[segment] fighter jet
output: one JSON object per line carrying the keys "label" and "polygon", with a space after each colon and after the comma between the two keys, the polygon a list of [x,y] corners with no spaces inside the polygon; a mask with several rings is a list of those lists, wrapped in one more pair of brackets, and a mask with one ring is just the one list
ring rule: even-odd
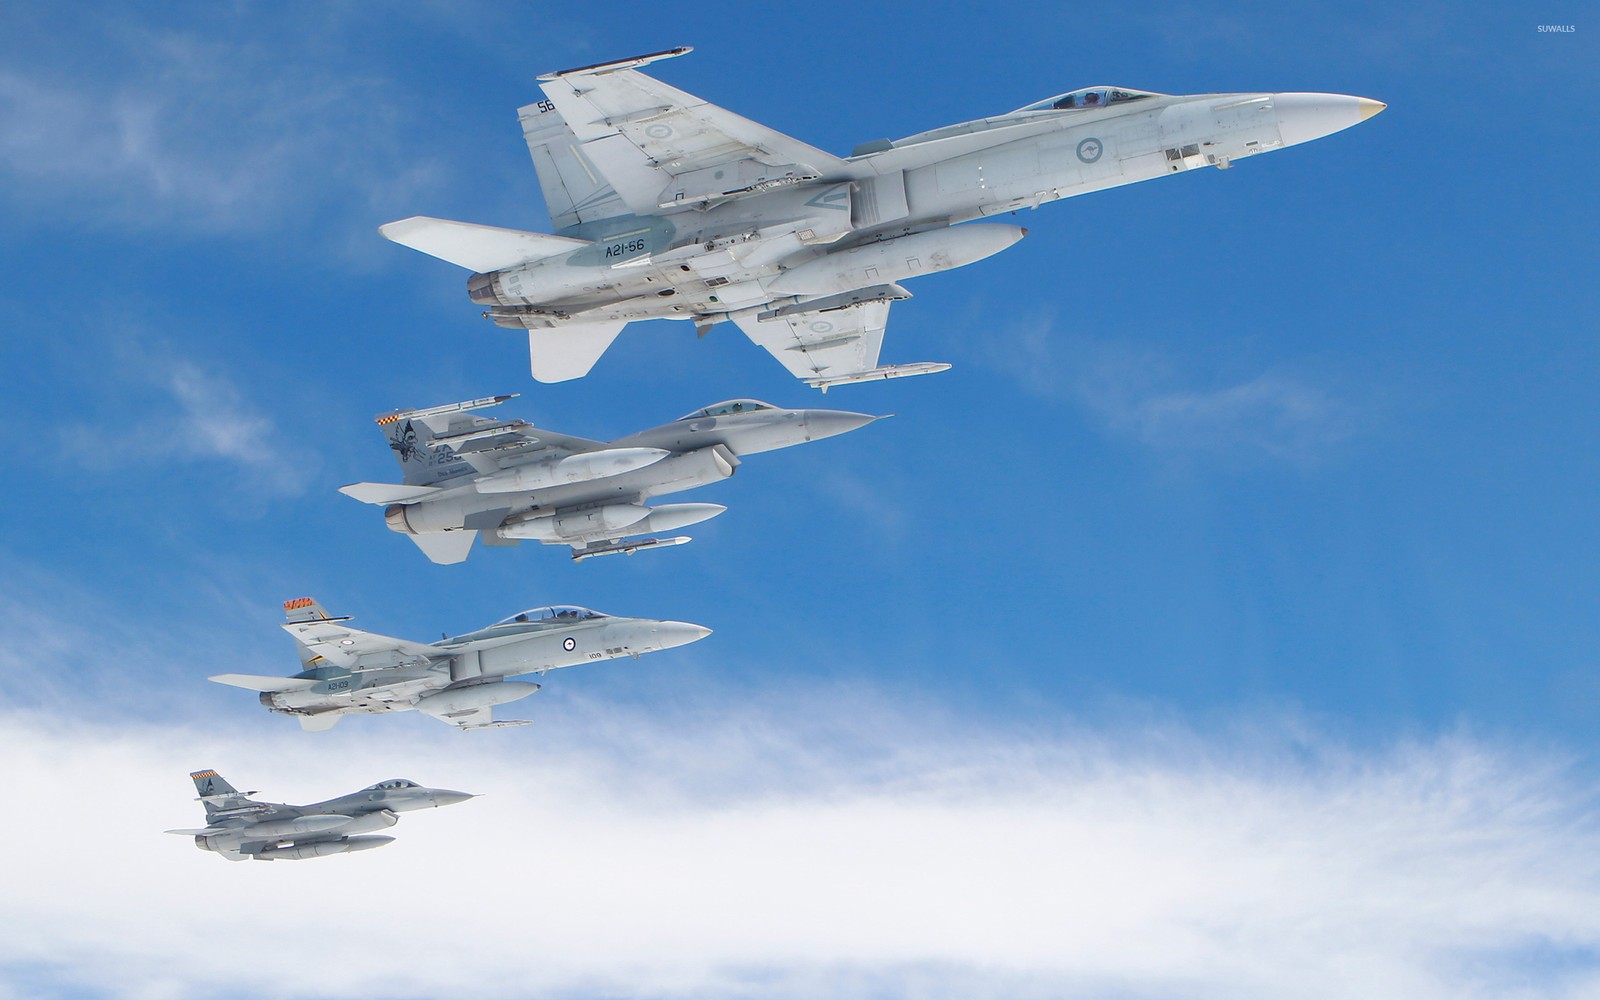
{"label": "fighter jet", "polygon": [[285,602],[286,628],[297,644],[302,670],[291,677],[221,674],[208,678],[215,682],[259,692],[260,703],[272,712],[296,716],[306,731],[328,730],[346,715],[388,713],[415,710],[465,730],[524,725],[526,720],[493,721],[492,707],[527,697],[539,690],[541,684],[507,679],[588,662],[638,655],[684,645],[706,637],[712,630],[692,623],[614,617],[577,606],[552,606],[529,609],[478,630],[430,644],[360,632],[346,625],[350,618],[333,618],[311,597]]}
{"label": "fighter jet", "polygon": [[521,420],[496,420],[474,416],[469,411],[497,405],[515,396],[504,395],[418,410],[393,411],[376,418],[404,472],[403,484],[359,483],[343,487],[340,492],[367,503],[384,505],[387,527],[411,538],[431,561],[447,565],[465,560],[478,536],[488,545],[515,545],[525,539],[570,547],[575,560],[687,543],[691,537],[638,538],[702,522],[727,510],[717,503],[687,503],[644,506],[647,499],[712,483],[732,476],[745,456],[842,434],[880,418],[865,414],[826,410],[785,410],[757,400],[732,400],[699,409],[673,422],[607,443],[545,431]]}
{"label": "fighter jet", "polygon": [[394,841],[391,836],[361,836],[396,825],[399,812],[450,805],[475,797],[465,792],[426,788],[406,779],[391,779],[327,801],[300,806],[253,801],[254,792],[240,792],[209,768],[191,774],[206,812],[207,825],[203,828],[167,830],[169,834],[193,836],[197,848],[218,853],[231,861],[303,860],[382,847]]}
{"label": "fighter jet", "polygon": [[552,383],[586,375],[628,322],[656,318],[691,320],[700,333],[729,320],[797,377],[816,387],[939,372],[947,363],[878,364],[890,305],[911,295],[899,282],[980,261],[1016,243],[1027,230],[1002,223],[960,224],[1103,189],[1205,167],[1227,168],[1243,158],[1316,139],[1362,122],[1386,108],[1378,100],[1324,93],[1246,93],[1171,95],[1100,85],[1050,97],[999,115],[860,146],[841,158],[724,110],[639,72],[640,67],[690,52],[686,47],[540,76],[543,99],[519,109],[521,124],[556,233],[549,235],[418,216],[379,227],[386,238],[469,269],[468,294],[498,326],[528,330],[532,375]]}

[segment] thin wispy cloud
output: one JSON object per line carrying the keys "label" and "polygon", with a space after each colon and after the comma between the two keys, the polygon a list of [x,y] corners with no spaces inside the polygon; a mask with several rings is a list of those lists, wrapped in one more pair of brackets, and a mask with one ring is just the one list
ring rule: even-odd
{"label": "thin wispy cloud", "polygon": [[1312,465],[1360,431],[1367,417],[1362,408],[1329,385],[1300,374],[1273,368],[1246,375],[1208,375],[1184,369],[1178,359],[1157,350],[1092,339],[1058,329],[1054,311],[1045,308],[1022,318],[985,345],[984,364],[1009,376],[1031,394],[1074,403],[1108,432],[1170,455],[1251,455]]}
{"label": "thin wispy cloud", "polygon": [[104,472],[170,459],[228,465],[243,474],[237,481],[239,488],[281,496],[297,495],[305,489],[306,469],[288,461],[284,433],[223,371],[171,357],[145,357],[142,371],[131,372],[156,389],[158,404],[137,407],[142,417],[117,426],[114,432],[101,425],[68,424],[60,434],[65,453],[87,469]]}
{"label": "thin wispy cloud", "polygon": [[0,69],[0,173],[20,210],[46,205],[53,220],[80,215],[117,224],[194,231],[263,231],[307,220],[317,208],[375,205],[436,178],[437,162],[399,156],[402,112],[384,81],[330,70],[305,60],[290,66],[267,46],[170,31],[104,31],[94,38],[102,53],[101,64],[67,75]]}

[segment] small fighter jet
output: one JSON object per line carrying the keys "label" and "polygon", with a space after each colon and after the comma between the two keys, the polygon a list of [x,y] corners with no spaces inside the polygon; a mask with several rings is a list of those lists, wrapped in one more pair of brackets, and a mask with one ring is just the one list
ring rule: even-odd
{"label": "small fighter jet", "polygon": [[725,506],[706,502],[645,506],[647,499],[712,483],[732,476],[744,456],[843,434],[880,418],[865,414],[826,410],[784,410],[756,400],[732,400],[697,410],[674,422],[607,443],[547,431],[522,420],[494,420],[469,413],[515,397],[504,395],[424,409],[395,411],[376,418],[405,474],[403,484],[356,483],[340,490],[358,501],[384,506],[388,528],[407,536],[436,564],[464,562],[477,538],[490,545],[515,545],[525,539],[570,547],[575,560],[687,543],[691,537],[637,538],[691,525],[723,513]]}
{"label": "small fighter jet", "polygon": [[931,373],[951,367],[943,363],[878,364],[890,306],[912,295],[898,282],[971,264],[1006,249],[1027,234],[1021,227],[995,222],[964,224],[1065,198],[1203,167],[1225,168],[1256,154],[1303,143],[1356,125],[1385,109],[1378,100],[1328,93],[1245,93],[1170,95],[1112,86],[1085,87],[999,114],[897,139],[867,142],[842,158],[699,99],[642,73],[638,68],[692,51],[680,48],[540,76],[543,99],[519,109],[521,125],[556,233],[551,235],[424,217],[409,218],[379,227],[385,238],[471,270],[466,292],[498,326],[528,331],[532,375],[544,383],[585,376],[628,322],[657,318],[691,320],[700,332],[730,321],[798,378],[825,391],[832,385]]}
{"label": "small fighter jet", "polygon": [[231,861],[303,860],[382,847],[394,841],[391,836],[363,836],[396,825],[400,812],[451,805],[476,797],[464,792],[423,787],[407,779],[391,779],[327,801],[300,806],[253,801],[254,792],[240,792],[209,768],[191,774],[206,812],[207,825],[203,828],[167,830],[169,834],[193,836],[198,849],[216,852]]}
{"label": "small fighter jet", "polygon": [[259,692],[261,704],[272,712],[296,716],[306,731],[330,730],[344,715],[388,713],[415,710],[465,730],[524,725],[525,721],[493,721],[492,707],[533,695],[541,684],[506,679],[589,662],[648,653],[688,644],[712,634],[710,629],[691,623],[615,617],[572,605],[533,608],[467,634],[427,644],[350,629],[347,618],[333,618],[310,597],[285,602],[286,628],[298,646],[302,671],[291,677],[221,674],[208,678],[214,682]]}

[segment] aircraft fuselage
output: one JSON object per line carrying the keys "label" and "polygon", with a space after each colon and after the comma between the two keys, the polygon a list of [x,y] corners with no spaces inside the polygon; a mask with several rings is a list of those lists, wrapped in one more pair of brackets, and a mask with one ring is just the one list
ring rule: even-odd
{"label": "aircraft fuselage", "polygon": [[1352,126],[1383,107],[1379,103],[1341,95],[1246,93],[1187,96],[1153,95],[1109,106],[1020,111],[922,133],[851,157],[846,174],[652,215],[626,215],[575,226],[559,234],[592,242],[568,253],[469,278],[469,294],[500,325],[518,328],[554,327],[567,322],[677,318],[705,324],[853,289],[887,284],[980,260],[1014,243],[1025,230],[994,224],[950,227],[1104,189],[1207,166],[1225,168],[1242,159]]}

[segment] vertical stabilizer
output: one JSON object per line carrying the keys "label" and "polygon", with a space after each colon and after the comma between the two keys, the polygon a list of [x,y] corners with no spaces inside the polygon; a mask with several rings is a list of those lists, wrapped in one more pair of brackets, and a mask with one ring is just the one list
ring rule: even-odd
{"label": "vertical stabilizer", "polygon": [[312,597],[302,597],[283,602],[287,622],[328,621],[334,618]]}
{"label": "vertical stabilizer", "polygon": [[587,375],[616,338],[626,324],[626,320],[567,325],[529,331],[530,365],[532,375],[538,382],[551,383],[573,380]]}
{"label": "vertical stabilizer", "polygon": [[222,795],[237,794],[237,790],[214,770],[206,769],[190,773],[198,793],[202,798]]}
{"label": "vertical stabilizer", "polygon": [[375,420],[404,472],[404,484],[416,486],[433,486],[476,474],[476,470],[450,446],[451,438],[459,441],[462,435],[511,423],[473,416],[469,411],[497,405],[516,396],[512,394],[467,401],[424,409],[392,411],[378,416]]}
{"label": "vertical stabilizer", "polygon": [[236,809],[249,803],[249,796],[255,793],[241,793],[212,769],[205,769],[190,773],[209,820],[212,816],[220,811]]}
{"label": "vertical stabilizer", "polygon": [[550,101],[543,100],[519,109],[519,117],[552,222],[556,229],[564,230],[584,223],[628,214],[629,210],[618,194],[594,167],[582,151],[581,145],[561,115]]}

